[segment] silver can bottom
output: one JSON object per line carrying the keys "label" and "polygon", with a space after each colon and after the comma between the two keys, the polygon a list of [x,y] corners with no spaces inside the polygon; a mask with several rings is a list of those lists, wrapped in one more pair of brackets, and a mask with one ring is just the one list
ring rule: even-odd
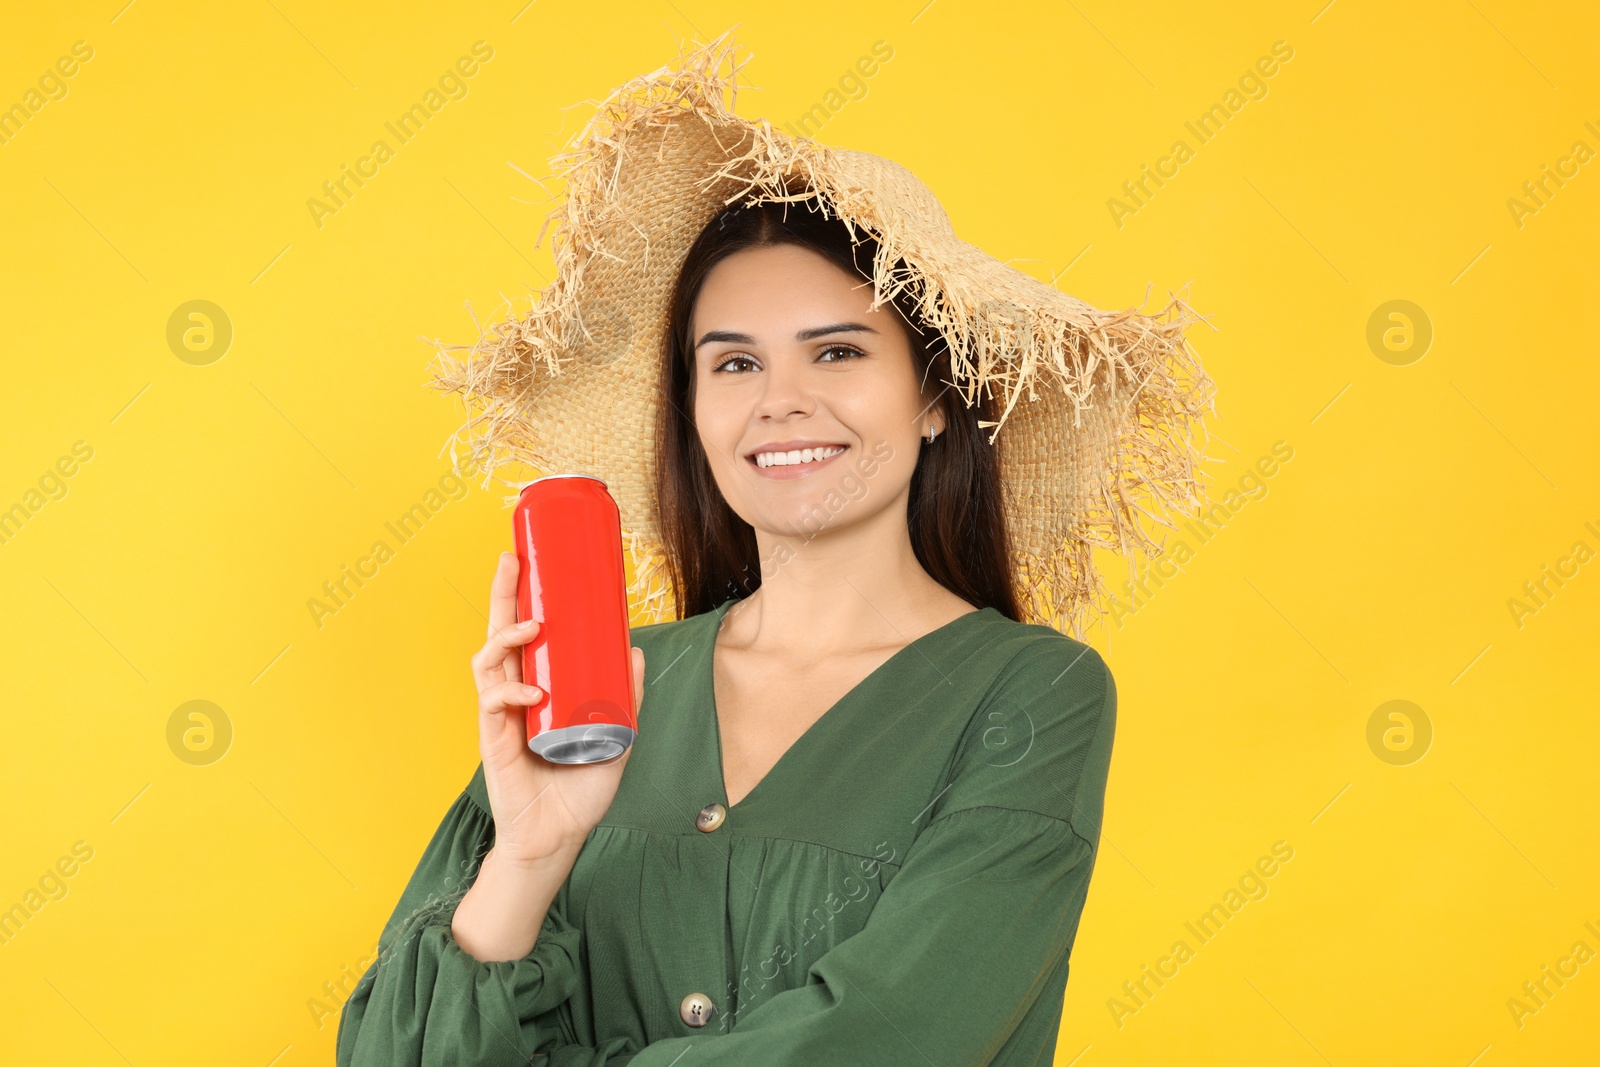
{"label": "silver can bottom", "polygon": [[584,764],[600,762],[619,756],[632,744],[637,735],[635,730],[618,724],[599,723],[567,727],[543,732],[529,739],[528,746],[534,752],[552,763],[565,764]]}

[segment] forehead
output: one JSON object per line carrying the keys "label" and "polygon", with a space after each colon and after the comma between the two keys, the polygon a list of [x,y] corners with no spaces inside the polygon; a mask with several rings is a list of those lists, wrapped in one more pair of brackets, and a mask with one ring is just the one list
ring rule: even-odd
{"label": "forehead", "polygon": [[706,276],[694,305],[692,317],[696,327],[721,325],[734,318],[743,322],[789,322],[840,313],[881,318],[887,314],[884,308],[868,313],[874,292],[870,281],[844,269],[814,250],[793,244],[776,244],[741,250],[724,258]]}

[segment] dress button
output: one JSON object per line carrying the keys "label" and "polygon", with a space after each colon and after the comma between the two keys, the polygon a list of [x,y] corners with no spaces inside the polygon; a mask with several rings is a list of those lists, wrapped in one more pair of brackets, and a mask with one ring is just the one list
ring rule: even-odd
{"label": "dress button", "polygon": [[683,999],[680,1006],[680,1015],[684,1023],[692,1027],[701,1027],[707,1024],[714,1009],[713,1001],[702,993],[696,992],[690,994]]}
{"label": "dress button", "polygon": [[696,818],[696,826],[700,831],[709,833],[717,829],[723,822],[727,814],[726,809],[721,803],[714,802],[701,809]]}

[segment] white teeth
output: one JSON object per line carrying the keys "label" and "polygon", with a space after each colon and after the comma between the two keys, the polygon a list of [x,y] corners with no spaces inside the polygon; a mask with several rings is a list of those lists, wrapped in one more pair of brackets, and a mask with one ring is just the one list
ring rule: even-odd
{"label": "white teeth", "polygon": [[765,452],[757,454],[756,461],[759,467],[763,468],[779,465],[790,465],[826,459],[843,451],[843,447],[824,447],[813,449],[792,450],[787,452]]}

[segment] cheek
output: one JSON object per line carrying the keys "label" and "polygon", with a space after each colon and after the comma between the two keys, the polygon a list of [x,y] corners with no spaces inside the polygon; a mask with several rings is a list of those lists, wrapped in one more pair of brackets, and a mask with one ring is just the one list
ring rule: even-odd
{"label": "cheek", "polygon": [[746,422],[744,414],[730,397],[717,395],[717,391],[697,390],[691,414],[707,456],[714,468],[721,463],[733,460]]}
{"label": "cheek", "polygon": [[863,452],[872,453],[876,446],[881,452],[891,447],[898,452],[914,444],[920,402],[898,382],[858,380],[849,391],[842,391],[830,398],[831,407],[837,418],[859,438]]}

